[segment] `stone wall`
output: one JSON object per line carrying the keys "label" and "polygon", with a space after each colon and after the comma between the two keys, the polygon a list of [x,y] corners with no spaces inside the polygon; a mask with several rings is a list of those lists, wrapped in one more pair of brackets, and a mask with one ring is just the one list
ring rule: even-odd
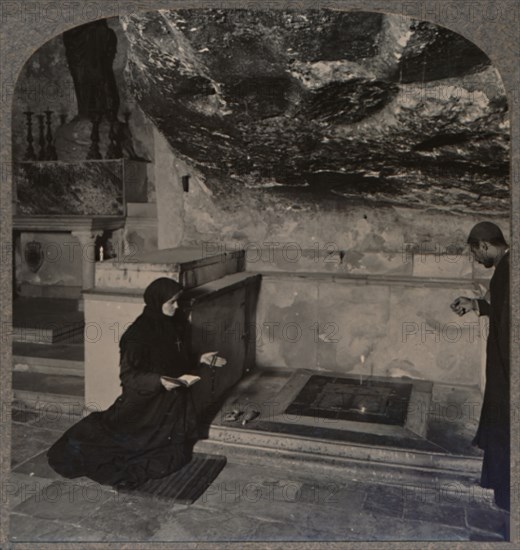
{"label": "stone wall", "polygon": [[[400,260],[394,257],[394,263],[401,263],[402,269],[397,271],[394,265],[376,275],[355,273],[347,268],[343,270],[339,260],[327,274],[307,271],[293,272],[272,270],[264,272],[257,316],[257,362],[258,366],[305,367],[363,375],[407,376],[452,384],[481,386],[486,326],[472,313],[460,319],[448,306],[458,295],[476,296],[482,273],[474,271],[467,254],[456,257],[418,254]],[[386,255],[380,254],[382,266]]]}

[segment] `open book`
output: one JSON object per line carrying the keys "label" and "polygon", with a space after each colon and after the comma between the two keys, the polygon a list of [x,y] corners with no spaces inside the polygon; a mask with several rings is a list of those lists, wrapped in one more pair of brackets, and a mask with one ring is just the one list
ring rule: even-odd
{"label": "open book", "polygon": [[182,386],[188,387],[192,385],[202,379],[199,376],[187,374],[185,374],[177,378],[165,376],[160,377],[168,382],[170,382]]}

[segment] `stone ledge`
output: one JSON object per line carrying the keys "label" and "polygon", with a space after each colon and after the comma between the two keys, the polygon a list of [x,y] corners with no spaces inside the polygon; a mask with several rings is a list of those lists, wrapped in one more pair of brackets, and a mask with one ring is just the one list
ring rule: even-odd
{"label": "stone ledge", "polygon": [[328,273],[304,272],[289,272],[281,271],[279,272],[263,271],[249,273],[259,273],[263,278],[270,279],[293,279],[297,278],[313,280],[351,284],[355,285],[386,284],[403,286],[424,287],[439,287],[474,288],[474,281],[470,279],[460,278],[421,277],[404,275],[370,275],[350,274]]}
{"label": "stone ledge", "polygon": [[[192,306],[203,301],[217,296],[223,293],[256,281],[260,279],[260,275],[246,272],[241,272],[222,277],[214,281],[209,282],[191,289],[186,289],[182,296],[182,301]],[[143,299],[143,289],[116,288],[108,288],[96,288],[83,291],[83,296],[86,301],[105,301],[110,297],[110,301],[123,302],[130,302],[141,303]]]}

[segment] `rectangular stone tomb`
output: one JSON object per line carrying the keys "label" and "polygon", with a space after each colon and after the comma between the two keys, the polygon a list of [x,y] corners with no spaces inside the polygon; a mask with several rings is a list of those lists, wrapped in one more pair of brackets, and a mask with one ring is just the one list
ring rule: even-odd
{"label": "rectangular stone tomb", "polygon": [[432,383],[420,380],[387,378],[383,377],[363,377],[334,373],[316,374],[316,371],[301,369],[294,373],[276,397],[274,409],[275,413],[274,421],[358,431],[383,435],[407,435],[411,432],[422,437],[426,435],[426,421],[431,399]]}
{"label": "rectangular stone tomb", "polygon": [[179,282],[186,288],[193,288],[221,278],[244,270],[244,251],[237,251],[225,252],[209,255],[201,248],[182,247],[178,248],[164,249],[143,253],[128,252],[123,258],[118,258],[96,263],[95,287],[102,289],[143,289],[155,279],[161,277],[170,277]]}
{"label": "rectangular stone tomb", "polygon": [[334,418],[367,422],[401,425],[405,424],[412,387],[412,384],[387,381],[364,380],[352,378],[337,378],[320,375],[312,375],[303,388],[286,410],[290,414],[299,414],[307,416],[320,416],[324,418]]}

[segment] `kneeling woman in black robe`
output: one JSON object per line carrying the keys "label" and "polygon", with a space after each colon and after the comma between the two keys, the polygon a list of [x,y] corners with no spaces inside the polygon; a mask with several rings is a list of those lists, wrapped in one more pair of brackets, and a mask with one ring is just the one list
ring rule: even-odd
{"label": "kneeling woman in black robe", "polygon": [[[120,339],[120,374],[122,393],[107,411],[92,413],[70,428],[49,450],[47,455],[50,466],[57,472],[67,478],[86,476],[102,484],[130,488],[136,487],[148,479],[166,476],[184,466],[191,458],[191,450],[197,436],[197,421],[190,388],[176,386],[161,376],[178,377],[191,371],[188,356],[182,341],[183,327],[177,310],[177,301],[182,289],[180,284],[168,278],[160,278],[150,284],[144,294],[145,307],[143,312],[127,330]],[[218,358],[222,365],[225,360]]]}

